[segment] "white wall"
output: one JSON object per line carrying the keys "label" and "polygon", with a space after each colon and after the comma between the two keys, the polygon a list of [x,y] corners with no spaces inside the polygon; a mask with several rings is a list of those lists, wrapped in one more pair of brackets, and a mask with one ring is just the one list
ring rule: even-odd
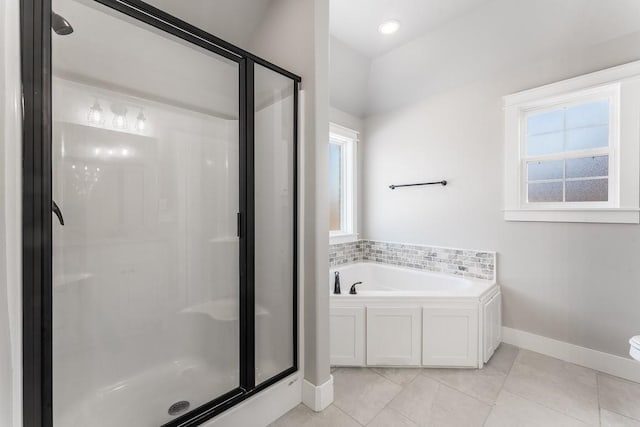
{"label": "white wall", "polygon": [[330,95],[330,102],[331,106],[358,117],[363,117],[367,109],[367,100],[368,82],[371,60],[353,49],[334,37],[330,37],[330,65],[329,69]]}
{"label": "white wall", "polygon": [[21,297],[21,264],[20,260],[21,248],[21,232],[20,161],[21,157],[20,134],[20,95],[19,12],[19,0],[8,0],[0,3],[0,201],[0,426],[20,427],[21,423]]}
{"label": "white wall", "polygon": [[305,91],[303,153],[304,187],[299,188],[303,199],[304,218],[299,224],[304,241],[303,249],[304,287],[304,361],[305,379],[316,386],[329,381],[329,295],[326,291],[326,272],[329,267],[327,247],[328,243],[328,137],[329,109],[328,70],[329,50],[328,19],[329,7],[328,0],[272,0],[260,26],[256,29],[250,49],[254,53],[302,76],[302,87]]}
{"label": "white wall", "polygon": [[[624,357],[628,350],[627,338],[640,332],[640,262],[640,226],[631,225],[504,222],[502,213],[503,127],[502,96],[511,93],[631,61],[640,59],[640,32],[590,47],[558,53],[546,59],[503,69],[472,83],[434,95],[394,112],[371,117],[366,120],[366,144],[363,150],[364,174],[364,238],[498,251],[498,281],[503,287],[504,325]],[[446,187],[424,187],[392,191],[387,188],[388,184],[446,179],[451,183]]]}

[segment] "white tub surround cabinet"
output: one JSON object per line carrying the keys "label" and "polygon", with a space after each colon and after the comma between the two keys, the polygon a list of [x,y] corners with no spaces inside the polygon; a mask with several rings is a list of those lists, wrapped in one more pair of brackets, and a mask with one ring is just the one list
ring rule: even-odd
{"label": "white tub surround cabinet", "polygon": [[[490,359],[501,340],[501,295],[499,287],[492,281],[471,280],[375,264],[360,263],[340,268],[343,279],[343,294],[331,296],[330,326],[331,338],[330,345],[332,366],[457,367],[481,367]],[[361,277],[363,282],[358,295],[348,295],[348,288],[356,277]],[[389,279],[395,276],[395,285],[390,285]],[[421,290],[421,278],[426,290]],[[378,285],[370,282],[379,279]]]}

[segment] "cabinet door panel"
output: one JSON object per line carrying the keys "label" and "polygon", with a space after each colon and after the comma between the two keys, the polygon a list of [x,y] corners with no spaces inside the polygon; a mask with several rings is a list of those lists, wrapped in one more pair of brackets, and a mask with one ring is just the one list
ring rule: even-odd
{"label": "cabinet door panel", "polygon": [[334,366],[363,366],[365,361],[364,354],[365,318],[365,311],[364,307],[336,307],[330,309],[330,364]]}
{"label": "cabinet door panel", "polygon": [[484,325],[483,360],[486,363],[491,357],[497,348],[501,341],[501,294],[499,292],[484,305],[484,316],[483,321]]}
{"label": "cabinet door panel", "polygon": [[420,366],[421,321],[421,311],[419,307],[396,308],[387,308],[367,307],[367,364],[377,366],[387,365],[392,366]]}
{"label": "cabinet door panel", "polygon": [[478,306],[461,307],[453,306],[451,307],[423,307],[423,356],[422,361],[425,366],[455,366],[476,367],[478,362]]}

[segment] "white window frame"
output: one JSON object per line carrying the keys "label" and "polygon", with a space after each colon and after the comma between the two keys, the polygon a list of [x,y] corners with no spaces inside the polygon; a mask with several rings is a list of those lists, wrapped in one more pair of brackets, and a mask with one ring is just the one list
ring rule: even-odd
{"label": "white window frame", "polygon": [[[529,90],[504,97],[505,123],[505,179],[504,190],[505,200],[504,219],[510,221],[585,222],[614,223],[640,223],[639,201],[640,197],[640,61]],[[609,100],[609,147],[537,156],[526,156],[527,115],[605,99]],[[598,155],[609,155],[608,201],[594,202],[540,202],[528,203],[527,198],[527,161],[560,160]]]}
{"label": "white window frame", "polygon": [[336,230],[330,231],[330,244],[354,241],[358,240],[357,215],[357,145],[359,139],[359,133],[351,129],[332,123],[330,123],[330,143],[340,145],[341,147],[342,168],[341,179],[342,196],[341,205],[341,230]]}

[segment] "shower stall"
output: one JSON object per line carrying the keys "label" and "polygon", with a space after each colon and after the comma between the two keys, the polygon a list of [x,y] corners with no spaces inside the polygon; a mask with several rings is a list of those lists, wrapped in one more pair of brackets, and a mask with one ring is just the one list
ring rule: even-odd
{"label": "shower stall", "polygon": [[22,0],[22,30],[24,106],[23,150],[24,426],[196,426],[297,371],[297,112],[299,77],[153,7],[153,1],[125,0]]}

